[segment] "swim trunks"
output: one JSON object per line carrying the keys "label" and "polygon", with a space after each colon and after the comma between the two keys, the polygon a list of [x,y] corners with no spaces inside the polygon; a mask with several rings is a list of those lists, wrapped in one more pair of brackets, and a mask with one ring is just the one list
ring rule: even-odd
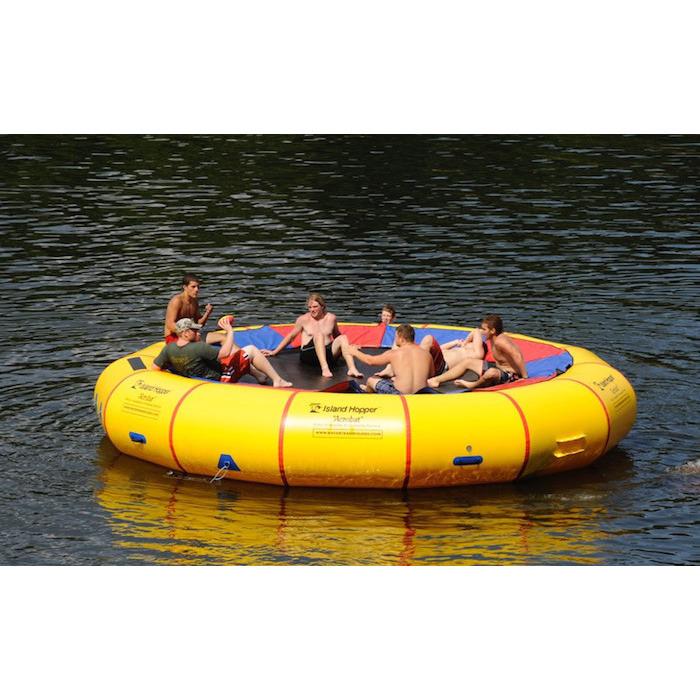
{"label": "swim trunks", "polygon": [[375,393],[380,394],[385,394],[400,395],[401,392],[395,387],[393,381],[390,379],[382,378],[375,384],[374,389]]}
{"label": "swim trunks", "polygon": [[241,349],[221,361],[221,368],[222,372],[220,382],[225,383],[235,383],[245,374],[249,373],[250,369],[250,361],[248,355]]}
{"label": "swim trunks", "polygon": [[497,366],[495,363],[484,361],[483,364],[482,374],[486,372],[489,369],[494,368],[500,372],[499,378],[491,384],[493,385],[505,384],[514,382],[522,378],[517,373],[504,370]]}
{"label": "swim trunks", "polygon": [[[313,340],[310,340],[308,343],[300,348],[300,360],[304,365],[320,368],[320,364],[316,353]],[[332,343],[325,344],[326,360],[329,368],[333,368],[337,359],[332,354]]]}
{"label": "swim trunks", "polygon": [[439,343],[436,338],[433,337],[432,345],[430,349],[431,358],[433,363],[433,373],[429,376],[434,377],[444,373],[448,368],[447,364],[445,360]]}
{"label": "swim trunks", "polygon": [[176,333],[170,333],[170,334],[166,336],[164,340],[166,344],[172,343],[177,341],[178,337]]}

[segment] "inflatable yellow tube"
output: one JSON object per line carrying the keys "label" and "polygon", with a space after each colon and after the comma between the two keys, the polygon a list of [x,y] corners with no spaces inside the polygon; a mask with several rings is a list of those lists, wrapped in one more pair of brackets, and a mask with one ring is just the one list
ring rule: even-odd
{"label": "inflatable yellow tube", "polygon": [[[94,395],[95,407],[106,435],[121,452],[184,473],[287,486],[309,486],[401,489],[502,482],[585,467],[615,446],[630,430],[637,414],[634,389],[620,372],[586,349],[549,342],[571,353],[574,365],[561,375],[540,383],[462,394],[396,396],[334,393],[264,387],[247,384],[226,385],[147,370],[163,345],[159,342],[109,364],[98,379]],[[512,338],[544,343],[548,342],[511,333]]]}

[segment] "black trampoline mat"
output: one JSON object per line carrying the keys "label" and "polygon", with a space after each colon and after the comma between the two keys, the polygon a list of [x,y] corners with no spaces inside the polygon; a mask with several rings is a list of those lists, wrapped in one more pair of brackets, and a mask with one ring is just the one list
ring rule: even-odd
{"label": "black trampoline mat", "polygon": [[[294,388],[317,391],[335,391],[342,392],[347,389],[347,382],[352,378],[347,375],[347,366],[341,355],[336,361],[336,365],[332,368],[333,378],[322,377],[320,368],[315,368],[301,363],[298,349],[284,350],[278,355],[268,359],[279,374],[285,379],[293,383]],[[358,383],[363,383],[371,375],[382,370],[384,366],[369,366],[356,359],[356,365],[359,371],[364,374],[364,379],[357,379]],[[363,352],[369,355],[377,355],[385,352],[388,348],[362,348]],[[252,375],[244,375],[238,383],[257,383]]]}

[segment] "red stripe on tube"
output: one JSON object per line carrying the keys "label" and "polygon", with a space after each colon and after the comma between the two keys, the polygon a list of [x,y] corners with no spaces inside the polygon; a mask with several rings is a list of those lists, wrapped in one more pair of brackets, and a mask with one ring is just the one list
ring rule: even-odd
{"label": "red stripe on tube", "polygon": [[208,383],[209,382],[201,382],[184,393],[174,408],[170,422],[169,429],[169,445],[172,456],[178,468],[185,473],[187,473],[185,469],[182,466],[175,452],[173,439],[174,425],[176,416],[184,400],[194,391],[198,388]]}
{"label": "red stripe on tube", "polygon": [[405,474],[402,489],[407,489],[409,483],[411,471],[411,461],[412,457],[411,452],[411,429],[410,414],[407,402],[405,397],[402,394],[400,397],[404,412],[405,424],[406,442],[405,465]]}
{"label": "red stripe on tube", "polygon": [[531,443],[529,427],[524,413],[517,401],[511,396],[505,393],[500,393],[498,394],[508,399],[515,407],[521,419],[524,431],[525,443],[525,452],[522,465],[516,477],[516,480],[520,478],[526,467],[530,457]]}
{"label": "red stripe on tube", "polygon": [[284,407],[280,422],[278,442],[278,462],[281,480],[284,486],[288,487],[288,483],[285,471],[284,460],[284,435],[288,415],[293,399],[300,391],[292,391]]}

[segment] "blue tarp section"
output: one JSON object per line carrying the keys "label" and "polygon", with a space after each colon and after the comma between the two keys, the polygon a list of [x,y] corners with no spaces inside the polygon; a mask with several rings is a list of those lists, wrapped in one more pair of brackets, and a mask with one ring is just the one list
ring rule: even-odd
{"label": "blue tarp section", "polygon": [[[567,351],[560,354],[527,362],[528,375],[532,378],[547,377],[566,370],[573,365],[573,359]],[[235,342],[242,347],[250,343],[261,349],[274,349],[279,343],[283,336],[277,331],[266,325],[260,328],[247,330],[238,330],[235,334]],[[467,332],[462,330],[450,330],[427,328],[420,329],[416,328],[416,342],[420,342],[426,335],[431,334],[442,344],[466,337]],[[382,347],[386,348],[391,347],[395,339],[395,327],[388,326],[381,342]]]}
{"label": "blue tarp section", "polygon": [[396,329],[390,326],[387,326],[386,330],[381,342],[381,346],[387,348],[392,346],[394,342]]}
{"label": "blue tarp section", "polygon": [[260,328],[247,330],[235,330],[235,341],[238,346],[243,347],[251,343],[260,349],[267,349],[272,350],[276,348],[283,336],[277,331],[268,326],[264,326]]}
{"label": "blue tarp section", "polygon": [[567,352],[562,352],[561,354],[527,362],[526,366],[529,378],[548,377],[558,372],[563,372],[573,365],[573,357]]}
{"label": "blue tarp section", "polygon": [[[464,338],[468,335],[468,331],[460,330],[448,330],[428,328],[415,328],[416,342],[420,343],[423,338],[427,335],[431,335],[436,338],[439,344],[441,345],[456,339],[460,339]],[[382,340],[382,347],[390,347],[394,344],[396,328],[388,326]]]}

